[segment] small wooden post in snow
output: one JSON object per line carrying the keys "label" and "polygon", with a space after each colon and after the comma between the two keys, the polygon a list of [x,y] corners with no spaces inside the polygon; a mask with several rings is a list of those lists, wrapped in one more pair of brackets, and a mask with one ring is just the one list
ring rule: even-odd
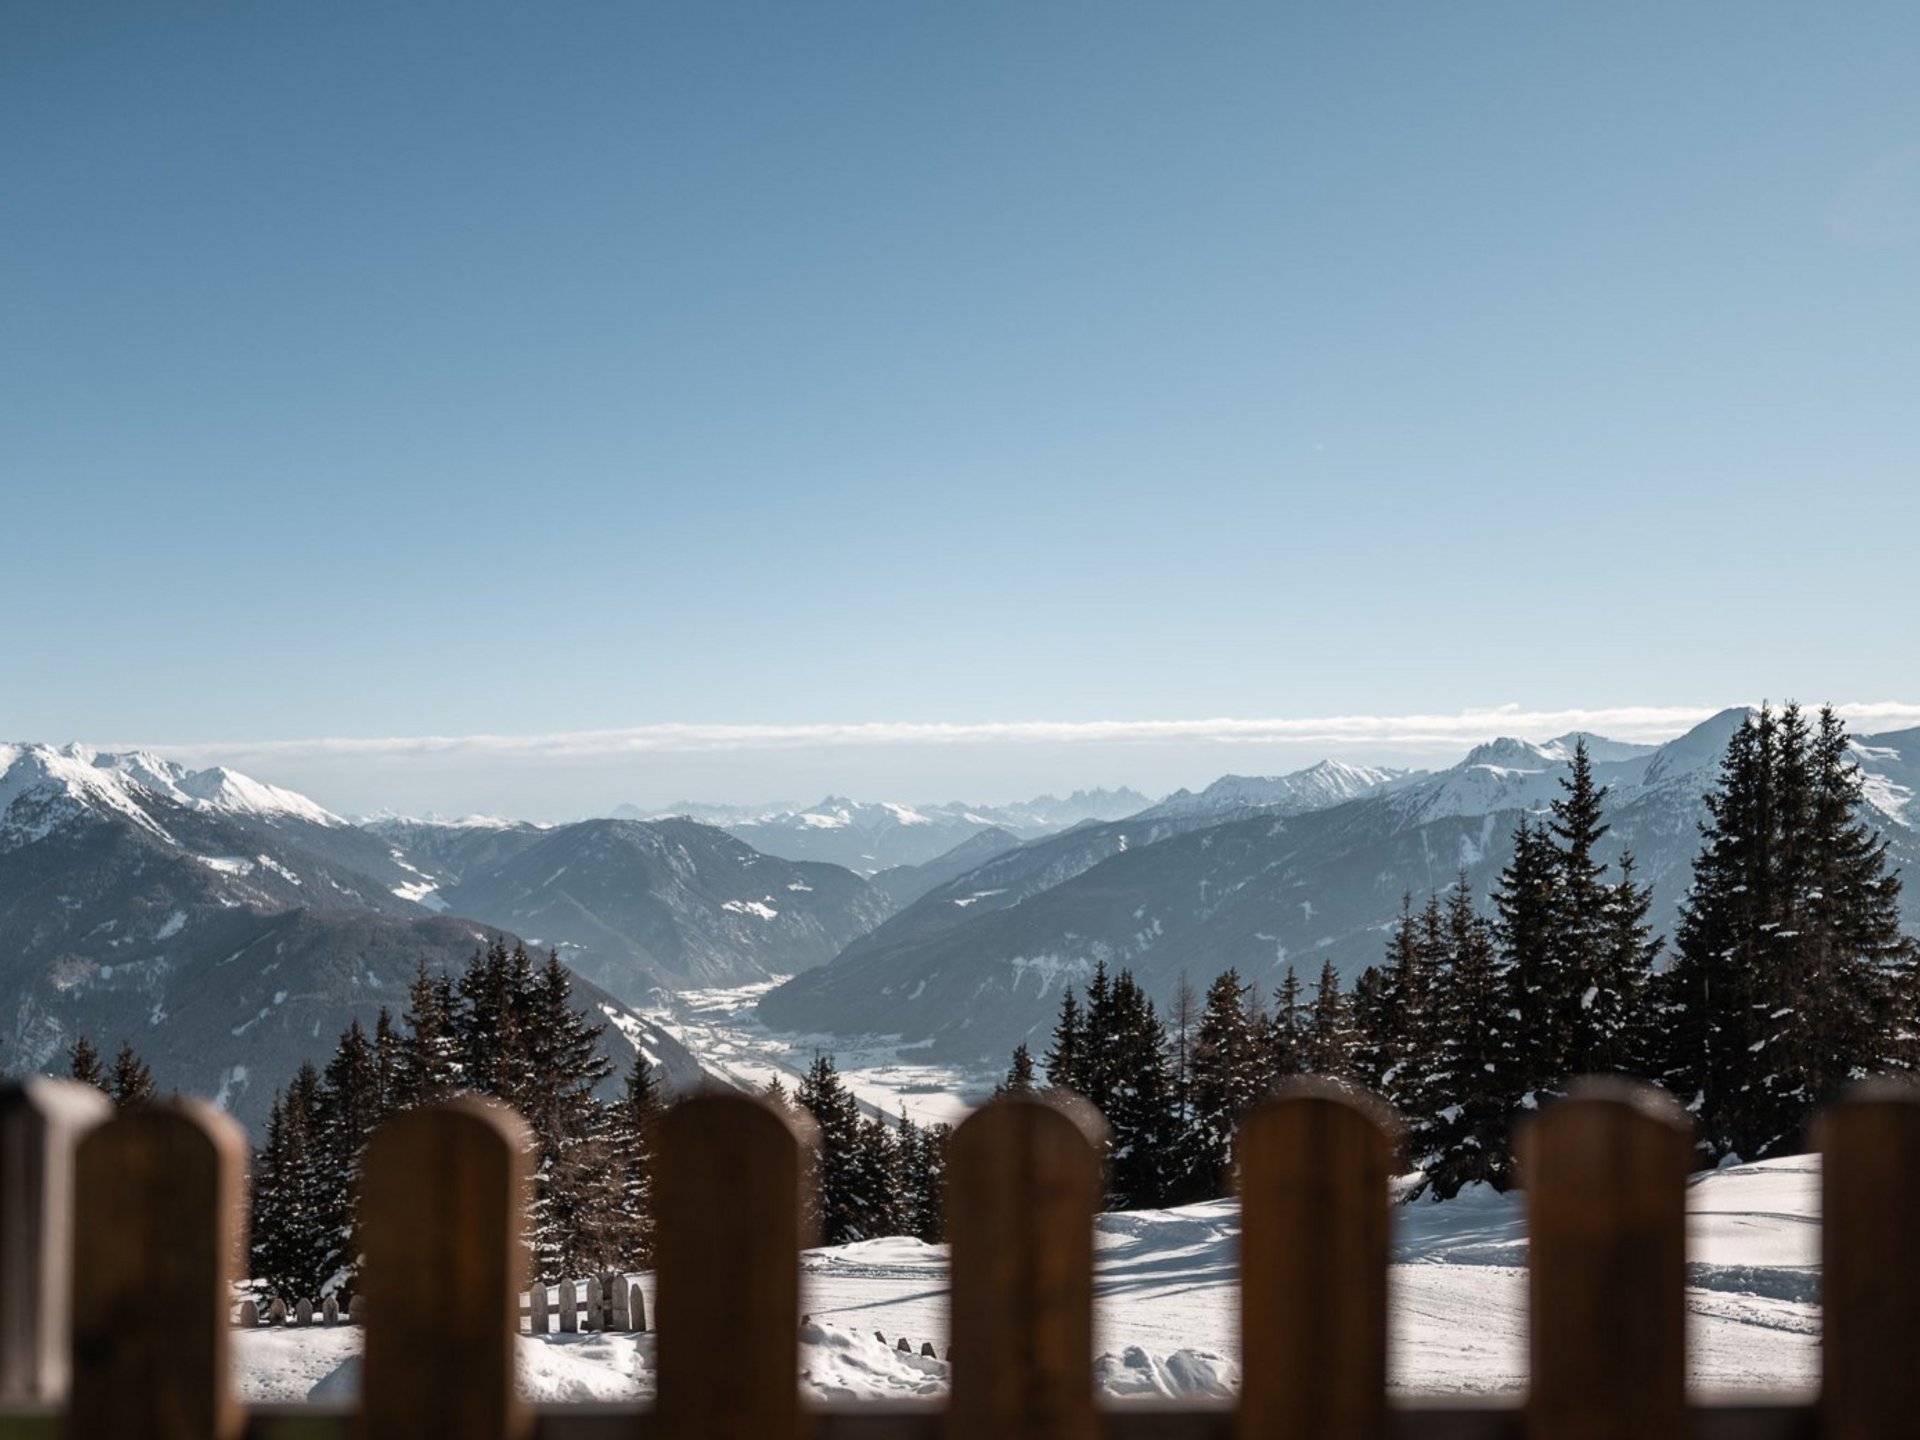
{"label": "small wooden post in snow", "polygon": [[590,1275],[585,1282],[585,1306],[586,1310],[585,1329],[596,1332],[605,1330],[605,1318],[601,1280],[597,1275]]}
{"label": "small wooden post in snow", "polygon": [[628,1295],[628,1320],[631,1330],[637,1333],[645,1333],[648,1329],[648,1319],[644,1294],[637,1282],[625,1287]]}
{"label": "small wooden post in snow", "polygon": [[323,1309],[323,1318],[326,1325],[333,1326],[337,1324],[339,1319],[340,1309],[337,1299],[330,1295],[325,1301]]}
{"label": "small wooden post in snow", "polygon": [[576,1333],[578,1329],[577,1290],[575,1282],[570,1279],[562,1279],[556,1288],[559,1310],[559,1320],[558,1329],[560,1333]]}
{"label": "small wooden post in snow", "polygon": [[549,1329],[547,1288],[544,1283],[537,1282],[529,1289],[529,1304],[530,1330],[533,1335],[542,1336],[546,1335]]}
{"label": "small wooden post in snow", "polygon": [[313,1319],[313,1305],[311,1299],[301,1296],[296,1302],[294,1314],[295,1318],[295,1324],[300,1327],[306,1327],[311,1326]]}

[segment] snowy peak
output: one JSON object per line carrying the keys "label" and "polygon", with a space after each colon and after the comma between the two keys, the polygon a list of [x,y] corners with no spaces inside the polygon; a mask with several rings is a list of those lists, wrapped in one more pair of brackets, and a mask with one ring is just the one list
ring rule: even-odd
{"label": "snowy peak", "polygon": [[1472,748],[1458,769],[1484,768],[1504,771],[1537,772],[1568,762],[1573,752],[1571,747],[1561,749],[1558,741],[1543,745],[1512,737],[1500,737]]}
{"label": "snowy peak", "polygon": [[1302,770],[1279,776],[1223,776],[1198,793],[1181,790],[1144,813],[1142,818],[1218,815],[1223,817],[1255,810],[1294,814],[1327,808],[1405,780],[1413,772],[1355,765],[1336,760],[1325,760]]}
{"label": "snowy peak", "polygon": [[218,766],[196,772],[147,752],[101,752],[79,745],[54,746],[30,743],[0,745],[0,845],[11,846],[39,839],[60,826],[89,813],[118,815],[159,838],[170,840],[165,821],[165,806],[268,820],[290,819],[328,827],[341,827],[347,823],[304,796]]}

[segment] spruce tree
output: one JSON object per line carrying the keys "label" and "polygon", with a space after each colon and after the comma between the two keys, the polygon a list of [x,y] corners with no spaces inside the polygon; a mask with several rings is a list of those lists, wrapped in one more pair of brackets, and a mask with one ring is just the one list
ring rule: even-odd
{"label": "spruce tree", "polygon": [[1012,1055],[1008,1071],[1004,1079],[996,1088],[995,1095],[1035,1093],[1037,1087],[1033,1060],[1027,1043],[1022,1041],[1016,1047]]}
{"label": "spruce tree", "polygon": [[517,1053],[522,1073],[502,1075],[500,1095],[518,1108],[534,1134],[535,1186],[531,1241],[537,1275],[555,1280],[596,1270],[613,1258],[619,1242],[619,1179],[613,1162],[609,1117],[595,1099],[595,1091],[614,1071],[597,1046],[602,1031],[572,1007],[570,975],[553,952],[537,975],[532,973],[523,949],[516,948],[506,964],[506,1002],[513,1041],[496,1052],[499,1064]]}
{"label": "spruce tree", "polygon": [[797,1102],[813,1119],[817,1133],[810,1212],[820,1244],[835,1245],[869,1237],[861,1207],[863,1197],[860,1148],[860,1117],[857,1104],[842,1082],[832,1057],[818,1053],[797,1090]]}
{"label": "spruce tree", "polygon": [[1347,998],[1342,991],[1339,976],[1329,958],[1323,965],[1310,1011],[1308,1025],[1303,1041],[1303,1068],[1305,1072],[1340,1081],[1351,1080],[1351,1060],[1355,1040]]}
{"label": "spruce tree", "polygon": [[1064,989],[1059,1017],[1052,1033],[1050,1046],[1043,1060],[1049,1085],[1083,1092],[1084,1082],[1081,1059],[1085,1049],[1085,1020],[1072,988],[1068,986]]}
{"label": "spruce tree", "polygon": [[1222,1196],[1229,1192],[1234,1138],[1241,1120],[1268,1088],[1267,1067],[1249,1010],[1252,987],[1242,981],[1236,969],[1228,969],[1210,985],[1195,1036],[1192,1059],[1192,1115],[1188,1131],[1189,1167],[1197,1197]]}
{"label": "spruce tree", "polygon": [[139,1059],[129,1041],[123,1041],[107,1079],[107,1089],[116,1107],[123,1109],[152,1102],[157,1092],[150,1068]]}
{"label": "spruce tree", "polygon": [[1275,1005],[1266,1034],[1269,1084],[1278,1085],[1304,1072],[1306,1059],[1305,1038],[1306,1027],[1299,978],[1290,964],[1274,996]]}
{"label": "spruce tree", "polygon": [[351,1290],[359,1253],[355,1224],[360,1162],[365,1145],[380,1118],[380,1083],[376,1052],[356,1018],[343,1034],[322,1076],[309,1144],[316,1185],[314,1211],[322,1255],[320,1266],[329,1292],[343,1286]]}
{"label": "spruce tree", "polygon": [[[611,1151],[618,1181],[614,1235],[610,1250],[616,1269],[650,1269],[654,1259],[653,1193],[654,1189],[654,1133],[661,1107],[660,1092],[644,1051],[637,1048],[610,1126]],[[788,1107],[783,1090],[780,1104]]]}
{"label": "spruce tree", "polygon": [[1552,994],[1548,985],[1559,904],[1559,866],[1550,834],[1524,816],[1513,834],[1513,855],[1495,883],[1494,899],[1497,916],[1495,930],[1507,983],[1507,1005],[1512,1017],[1513,1063],[1518,1095],[1530,1104],[1563,1073],[1552,1013]]}
{"label": "spruce tree", "polygon": [[70,1078],[92,1086],[105,1092],[108,1088],[105,1071],[99,1053],[83,1033],[73,1041],[68,1050],[68,1074]]}
{"label": "spruce tree", "polygon": [[1410,1119],[1413,1131],[1409,1148],[1425,1176],[1426,1193],[1437,1199],[1453,1198],[1466,1184],[1485,1183],[1505,1191],[1513,1182],[1509,1126],[1518,1096],[1510,1043],[1509,986],[1497,956],[1492,925],[1476,912],[1464,873],[1448,896],[1445,908],[1448,957],[1435,990],[1430,1071],[1424,1086],[1426,1110]]}
{"label": "spruce tree", "polygon": [[1172,1079],[1165,1036],[1150,999],[1125,969],[1109,983],[1100,969],[1089,995],[1098,999],[1100,1022],[1091,999],[1088,1012],[1092,1039],[1089,1090],[1102,1092],[1096,1104],[1106,1118],[1109,1134],[1108,1179],[1111,1208],[1128,1209],[1164,1205],[1174,1178],[1172,1155],[1176,1139]]}
{"label": "spruce tree", "polygon": [[462,1086],[464,1078],[456,1026],[457,999],[451,982],[444,976],[431,975],[422,960],[409,990],[409,1005],[404,1018],[405,1032],[399,1044],[398,1071],[392,1109],[405,1109],[446,1098]]}

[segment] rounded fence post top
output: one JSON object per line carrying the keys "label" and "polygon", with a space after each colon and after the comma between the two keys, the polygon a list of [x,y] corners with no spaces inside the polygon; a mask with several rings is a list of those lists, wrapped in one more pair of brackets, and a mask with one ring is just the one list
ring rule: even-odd
{"label": "rounded fence post top", "polygon": [[37,1075],[10,1079],[0,1084],[0,1114],[22,1108],[29,1109],[51,1120],[75,1126],[95,1124],[109,1117],[113,1111],[112,1103],[106,1094],[93,1085],[83,1082]]}
{"label": "rounded fence post top", "polygon": [[1250,1115],[1293,1105],[1311,1104],[1348,1111],[1370,1122],[1391,1138],[1398,1136],[1402,1128],[1401,1118],[1393,1107],[1371,1091],[1329,1077],[1302,1075],[1287,1079],[1251,1109]]}
{"label": "rounded fence post top", "polygon": [[470,1133],[492,1135],[514,1150],[525,1151],[532,1144],[532,1133],[524,1120],[508,1105],[469,1093],[462,1093],[431,1104],[399,1112],[378,1125],[367,1145],[368,1158],[395,1148],[404,1153],[426,1135],[452,1125]]}
{"label": "rounded fence post top", "polygon": [[1920,1077],[1890,1074],[1870,1077],[1854,1082],[1823,1108],[1823,1112],[1861,1106],[1896,1106],[1920,1108]]}
{"label": "rounded fence post top", "polygon": [[1580,1076],[1571,1082],[1564,1097],[1543,1107],[1539,1113],[1540,1120],[1545,1120],[1572,1107],[1614,1107],[1668,1127],[1692,1140],[1693,1122],[1674,1097],[1667,1091],[1646,1082],[1615,1075]]}
{"label": "rounded fence post top", "polygon": [[968,1136],[992,1132],[1002,1126],[1020,1122],[1008,1117],[1026,1117],[1026,1123],[1047,1127],[1066,1127],[1096,1151],[1108,1140],[1108,1124],[1097,1108],[1077,1092],[1065,1087],[1053,1087],[1046,1090],[1006,1093],[995,1096],[966,1116],[955,1129],[955,1140],[960,1143]]}
{"label": "rounded fence post top", "polygon": [[207,1101],[177,1097],[161,1101],[142,1103],[119,1109],[89,1131],[79,1142],[83,1151],[97,1145],[112,1145],[118,1138],[146,1131],[198,1137],[214,1153],[244,1155],[247,1147],[245,1132],[231,1115]]}
{"label": "rounded fence post top", "polygon": [[811,1116],[800,1110],[780,1105],[765,1096],[714,1086],[695,1091],[669,1104],[659,1122],[663,1133],[701,1134],[708,1126],[744,1127],[747,1133],[782,1137],[805,1148],[815,1145],[818,1136]]}

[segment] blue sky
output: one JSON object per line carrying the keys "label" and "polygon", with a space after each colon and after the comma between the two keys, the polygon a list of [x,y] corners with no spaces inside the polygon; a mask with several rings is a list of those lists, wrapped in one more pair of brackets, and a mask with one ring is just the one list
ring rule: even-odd
{"label": "blue sky", "polygon": [[[541,736],[641,726],[1291,718],[1722,705],[1772,694],[1855,702],[1914,699],[1920,417],[1920,11],[1911,6],[868,4],[21,4],[0,9],[0,676],[0,735],[208,747],[341,737]],[[705,792],[1013,793],[1036,780],[1203,783],[1221,753],[1070,744],[1059,754],[984,742],[760,751],[738,763],[554,769],[549,806]],[[538,773],[504,790],[477,759],[407,803],[538,808]],[[312,781],[284,751],[273,779]]]}

